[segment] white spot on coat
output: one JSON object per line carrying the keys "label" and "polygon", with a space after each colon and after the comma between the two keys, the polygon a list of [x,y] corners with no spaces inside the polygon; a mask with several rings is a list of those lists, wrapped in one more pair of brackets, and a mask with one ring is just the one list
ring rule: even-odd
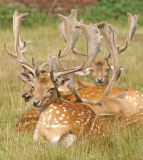
{"label": "white spot on coat", "polygon": [[63,117],[66,115],[64,114],[60,115]]}
{"label": "white spot on coat", "polygon": [[60,113],[57,109],[56,113],[59,114]]}
{"label": "white spot on coat", "polygon": [[52,115],[49,115],[48,119],[47,120],[49,121],[51,119]]}
{"label": "white spot on coat", "polygon": [[64,117],[59,117],[59,120],[62,120],[63,118]]}

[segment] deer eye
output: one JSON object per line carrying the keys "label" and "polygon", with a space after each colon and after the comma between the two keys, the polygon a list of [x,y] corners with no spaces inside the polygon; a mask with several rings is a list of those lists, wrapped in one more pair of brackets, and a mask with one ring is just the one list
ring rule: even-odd
{"label": "deer eye", "polygon": [[94,72],[94,70],[92,69],[90,69],[90,72]]}
{"label": "deer eye", "polygon": [[109,67],[108,68],[107,66],[106,71],[109,71]]}
{"label": "deer eye", "polygon": [[94,105],[97,106],[95,105],[102,107],[102,104],[99,102]]}
{"label": "deer eye", "polygon": [[53,88],[51,88],[47,91],[51,92],[55,89]]}
{"label": "deer eye", "polygon": [[34,86],[32,84],[31,88],[34,89]]}

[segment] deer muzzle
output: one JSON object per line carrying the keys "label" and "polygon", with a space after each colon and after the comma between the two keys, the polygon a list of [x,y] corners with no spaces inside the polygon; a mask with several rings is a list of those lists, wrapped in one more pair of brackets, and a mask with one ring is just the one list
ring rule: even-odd
{"label": "deer muzzle", "polygon": [[41,102],[42,101],[37,100],[33,100],[32,103],[33,106],[38,107],[40,106]]}

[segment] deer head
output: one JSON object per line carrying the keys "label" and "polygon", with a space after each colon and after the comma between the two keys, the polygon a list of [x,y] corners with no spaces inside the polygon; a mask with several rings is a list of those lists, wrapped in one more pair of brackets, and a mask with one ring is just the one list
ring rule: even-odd
{"label": "deer head", "polygon": [[[49,104],[54,101],[57,101],[58,95],[58,91],[56,88],[62,85],[69,85],[72,80],[72,78],[66,78],[68,77],[63,78],[62,76],[72,73],[88,68],[91,64],[99,51],[99,49],[102,37],[101,37],[96,25],[83,25],[84,24],[77,26],[77,27],[82,29],[85,35],[87,43],[87,55],[88,55],[86,63],[84,63],[80,66],[72,68],[72,69],[61,71],[62,67],[59,71],[55,73],[54,70],[52,57],[49,56],[49,64],[51,69],[50,78],[47,79],[47,77],[40,77],[35,79],[34,81],[34,85],[35,89],[33,93],[33,105],[38,106],[44,106],[47,104]],[[70,86],[75,96],[76,95],[81,101],[85,101],[78,95],[78,93],[74,85],[74,83],[72,83],[72,85]],[[41,83],[45,83],[45,85],[43,84]],[[52,87],[52,89],[49,88]],[[39,92],[41,91],[42,93]],[[38,84],[39,82],[39,86]],[[54,95],[55,93],[55,97]],[[46,94],[47,93],[49,94]]]}
{"label": "deer head", "polygon": [[[90,67],[91,68],[75,73],[75,74],[84,76],[90,74],[88,73],[92,72],[93,80],[94,78],[95,85],[99,86],[108,85],[109,81],[109,73],[111,70],[112,72],[114,68],[112,65],[111,67],[108,61],[110,57],[111,59],[111,54],[109,54],[105,59],[97,60],[94,61]],[[132,16],[131,13],[127,13],[128,20],[129,26],[128,32],[125,44],[124,43],[123,47],[119,47],[117,44],[117,49],[119,50],[119,54],[123,53],[128,47],[128,46],[134,35],[136,31],[137,26],[137,22],[138,18],[136,15]],[[73,50],[73,54],[74,53],[81,56],[86,56],[85,54],[78,51],[74,48]],[[120,70],[122,71],[123,70],[127,68],[124,66],[120,66]],[[100,31],[100,28],[99,29]]]}
{"label": "deer head", "polygon": [[[33,58],[32,59],[32,65],[28,62],[26,60],[23,55],[27,50],[28,45],[32,42],[28,41],[24,41],[22,44],[20,37],[20,26],[25,17],[28,16],[28,13],[19,14],[17,10],[16,9],[13,15],[13,25],[14,41],[15,54],[9,51],[6,44],[4,46],[7,52],[16,64],[18,64],[23,67],[23,72],[19,72],[19,75],[22,80],[23,81],[25,85],[23,90],[22,93],[22,97],[24,98],[25,102],[29,102],[32,96],[33,88],[32,84],[35,76],[35,66]],[[46,71],[45,72],[44,68],[47,64],[47,61],[44,61],[39,67],[39,72],[40,74],[44,74]]]}

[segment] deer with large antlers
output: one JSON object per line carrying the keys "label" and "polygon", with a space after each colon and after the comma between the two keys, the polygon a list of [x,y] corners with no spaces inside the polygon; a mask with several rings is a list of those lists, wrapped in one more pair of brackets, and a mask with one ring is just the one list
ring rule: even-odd
{"label": "deer with large antlers", "polygon": [[[27,104],[31,106],[31,100],[33,93],[33,88],[32,83],[35,76],[33,71],[35,66],[33,59],[32,61],[32,65],[29,64],[25,59],[23,55],[23,53],[25,53],[27,49],[27,45],[31,42],[29,41],[24,41],[24,43],[21,42],[20,35],[20,27],[21,23],[28,14],[29,13],[20,14],[20,16],[17,10],[14,12],[13,19],[13,30],[15,41],[15,53],[17,54],[14,54],[7,49],[6,43],[4,46],[10,56],[14,61],[16,63],[21,65],[24,70],[24,72],[20,72],[19,74],[22,80],[25,84],[25,86],[22,93],[22,96]],[[29,131],[31,128],[32,132],[34,128],[36,123],[37,123],[38,119],[37,109],[32,109],[27,112],[27,113],[22,115],[19,119],[17,123],[17,130],[22,131],[24,130]],[[85,88],[90,86],[92,87],[93,85],[87,82],[78,82],[78,81],[74,83],[76,83],[76,87],[79,88]],[[39,66],[38,74],[43,74],[47,73],[44,69],[44,68],[48,63],[48,61],[46,61]],[[61,87],[60,91],[61,93],[66,94],[67,94],[66,89],[69,93],[69,89],[65,88],[64,87],[64,91]],[[28,124],[27,121],[28,121],[32,122]],[[26,64],[27,68],[25,66]],[[35,116],[34,114],[35,112]]]}
{"label": "deer with large antlers", "polygon": [[67,147],[71,145],[74,141],[76,139],[82,136],[88,136],[92,135],[101,134],[102,135],[106,133],[106,127],[100,118],[98,118],[90,108],[88,104],[78,103],[71,103],[61,102],[60,104],[60,95],[57,88],[62,85],[67,85],[71,82],[71,78],[63,77],[63,76],[86,68],[93,62],[92,57],[96,57],[99,50],[99,46],[101,42],[101,37],[98,30],[95,26],[87,26],[89,29],[90,36],[95,37],[91,41],[91,43],[96,42],[95,50],[88,52],[89,56],[91,54],[94,56],[89,57],[86,63],[83,63],[81,66],[72,68],[72,69],[64,71],[54,72],[53,62],[49,56],[50,73],[50,77],[45,75],[41,75],[37,74],[38,68],[36,66],[35,74],[36,76],[33,83],[34,87],[33,96],[33,100],[32,102],[33,106],[38,107],[40,118],[34,135],[34,139],[37,140],[41,138],[45,138],[49,143],[54,144],[58,143],[60,141]]}
{"label": "deer with large antlers", "polygon": [[[117,38],[117,34],[113,26],[109,25],[108,25],[110,29],[111,30],[112,30],[114,36],[116,36],[114,40],[114,41],[109,44],[109,41],[107,41],[107,35],[104,33],[106,31],[107,33],[107,26],[106,29],[104,28],[104,31],[103,33],[103,31],[100,26],[103,26],[101,25],[102,24],[98,25],[100,32],[102,32],[104,38],[102,39],[104,40],[106,45],[108,45],[106,44],[110,45],[112,48],[113,49],[119,54],[124,51],[127,47],[130,41],[133,37],[136,30],[137,24],[137,16],[133,16],[129,13],[127,14],[128,16],[129,26],[129,30],[127,38],[126,43],[123,48],[119,48],[117,44]],[[108,94],[108,87],[105,92],[105,88],[100,88],[97,87],[97,88],[88,89],[90,88],[82,89],[79,92],[81,97],[85,97],[84,98],[97,101],[102,95],[104,92]],[[68,17],[63,17],[62,15],[63,22],[60,26],[59,29],[60,27],[61,34],[65,42],[69,43],[67,40],[66,30],[68,30],[68,27],[64,26],[65,22],[69,24],[69,25],[72,24],[72,21],[70,21],[70,16]],[[87,38],[88,41],[90,39],[88,34],[88,30],[84,30],[86,29],[83,27],[82,28],[83,32]],[[73,52],[77,54],[78,55],[83,55],[87,56],[87,54],[84,54],[78,51],[73,48]],[[142,105],[141,103],[137,104],[139,103],[133,101],[130,103],[136,104],[139,109]],[[120,93],[123,90],[119,89],[113,89],[113,91],[111,92],[111,96],[116,90]],[[107,56],[107,60],[110,56],[111,58],[111,48],[109,48],[109,46],[107,46],[108,48],[109,53],[110,53],[108,57]],[[119,61],[119,55],[118,57],[116,56],[113,62],[116,62],[118,59]],[[131,97],[129,98],[132,99],[132,95],[129,93],[127,97]],[[72,31],[71,33],[69,29],[70,37],[73,37]],[[93,49],[92,46],[88,45],[88,43],[87,42],[88,47],[87,48]],[[105,107],[105,111],[106,109],[112,111],[113,111],[111,107],[111,109]],[[136,95],[140,97],[141,99],[141,96],[136,91]],[[109,67],[108,59],[106,62],[108,66]],[[98,94],[98,98],[96,98],[97,92],[99,95]],[[137,110],[135,109],[132,114]],[[74,18],[76,19],[76,13]],[[108,35],[109,38],[112,35]],[[100,92],[100,94],[98,91],[99,88]],[[136,106],[132,107],[135,108],[136,108]],[[112,43],[115,41],[116,41],[115,43]],[[113,44],[115,45],[113,48]],[[101,64],[100,62],[99,66]],[[114,80],[110,81],[113,82],[113,81]],[[123,107],[122,110],[124,110]],[[105,40],[106,37],[106,42]],[[68,22],[67,20],[68,18]],[[116,55],[118,54],[114,54]],[[113,95],[115,95],[114,93]],[[111,106],[110,104],[109,106]],[[60,16],[61,18],[61,15]],[[68,47],[68,44],[67,45]],[[119,67],[120,69],[120,66]],[[109,85],[110,87],[110,84]],[[112,84],[111,85],[112,87]]]}
{"label": "deer with large antlers", "polygon": [[[113,67],[111,66],[110,65],[108,61],[109,61],[109,57],[110,59],[111,57],[110,53],[109,56],[108,56],[104,59],[99,60],[95,60],[90,67],[85,70],[78,72],[77,72],[74,74],[83,75],[81,76],[89,74],[91,72],[96,86],[104,86],[108,85],[109,81],[109,71],[113,71]],[[138,16],[134,15],[133,17],[131,14],[132,13],[127,13],[128,20],[129,26],[129,28],[125,44],[124,46],[120,48],[118,45],[117,47],[119,50],[119,54],[120,54],[126,50],[136,31],[137,25]],[[59,27],[61,33],[61,37],[64,39],[67,44],[67,46],[73,42],[68,40],[67,42],[67,34],[66,30],[68,30],[68,37],[73,37],[74,35],[70,29],[67,29],[69,28],[65,26],[65,23],[68,23],[70,26],[72,23],[72,21],[70,21],[70,16],[68,17],[62,17],[63,22]],[[77,55],[84,56],[88,56],[78,51],[74,48],[72,48],[73,53]],[[121,71],[127,68],[124,66],[120,66]],[[74,17],[76,20],[76,13]],[[70,49],[67,49],[67,51],[70,51]],[[79,36],[80,34],[78,33],[77,35]],[[58,16],[61,17],[61,15]],[[75,47],[75,42],[74,45]],[[68,18],[68,22],[67,20]],[[79,23],[78,21],[77,23]]]}
{"label": "deer with large antlers", "polygon": [[[105,88],[93,88],[89,89],[88,88],[84,89],[81,89],[79,92],[81,97],[84,97],[82,98],[93,100],[95,102],[97,102],[97,98],[98,100],[102,95],[104,92]],[[133,101],[132,99],[132,95],[130,95],[130,91],[129,89],[129,93],[127,97],[128,100],[131,100],[131,104],[132,103],[138,104],[139,107],[141,107],[140,102],[139,104],[135,101],[137,100],[133,98]],[[111,91],[111,95],[117,95],[115,94],[120,93],[125,90],[118,89],[114,89]],[[109,111],[105,109],[103,113],[103,109],[102,111],[97,109],[96,112],[99,114],[105,113],[105,111],[109,113]],[[140,99],[140,95],[134,90],[134,93],[135,91],[137,97],[139,98],[137,99]],[[110,108],[110,113],[112,113],[111,111],[113,110],[111,109]],[[36,111],[35,114],[37,114]],[[29,116],[28,113],[27,116]],[[111,106],[110,104],[109,106]],[[100,110],[100,107],[99,108]],[[95,108],[94,109],[95,111]],[[101,112],[98,112],[99,111]]]}
{"label": "deer with large antlers", "polygon": [[[70,83],[70,78],[61,78],[61,76],[75,72],[80,69],[87,68],[92,61],[93,61],[91,56],[87,61],[87,63],[83,65],[79,68],[75,68],[65,72],[66,71],[55,73],[53,69],[52,59],[49,63],[51,69],[50,74],[50,78],[45,76],[35,78],[34,85],[35,89],[33,93],[33,105],[39,108],[40,114],[40,118],[37,127],[35,131],[34,138],[36,140],[41,138],[45,138],[49,142],[53,144],[57,143],[60,141],[68,147],[72,144],[74,140],[81,136],[87,136],[95,133],[94,131],[100,128],[100,131],[96,132],[101,134],[101,129],[104,125],[103,124],[101,128],[101,122],[93,117],[87,115],[87,113],[91,112],[95,113],[93,111],[94,105],[90,111],[89,108],[86,108],[87,104],[79,103],[67,103],[62,100],[61,104],[59,98],[60,96],[56,88],[61,85],[65,84]],[[114,73],[112,78],[110,82],[103,95],[103,99],[102,97],[97,104],[92,103],[100,108],[99,103],[104,103],[104,100],[107,105],[112,106],[112,102],[115,108],[122,107],[123,109],[127,104],[129,108],[133,110],[133,104],[129,103],[126,99],[122,99],[127,94],[123,93],[115,97],[108,97],[109,94],[115,82],[118,78],[120,74],[120,65],[118,56],[119,56],[116,44],[117,35],[113,27],[103,23],[100,30],[105,42],[106,46],[111,54],[112,56],[114,68]],[[83,30],[84,34],[88,32],[88,37],[90,37],[90,41],[88,41],[88,45],[92,46],[92,44],[96,44],[96,49],[92,50],[88,48],[87,52],[88,58],[90,54],[96,57],[96,55],[99,50],[100,40],[97,34],[101,37],[95,25],[85,25],[81,24],[83,25],[76,26]],[[98,38],[96,40],[95,36],[93,39],[89,36],[93,36],[93,32]],[[92,121],[90,125],[85,118]],[[82,97],[81,100],[86,101]],[[134,113],[129,113],[127,114],[131,115]],[[131,111],[135,113],[138,111]],[[86,116],[82,117],[81,114]],[[85,105],[83,109],[82,105]],[[86,112],[81,112],[80,110],[84,111]],[[122,112],[120,110],[116,112]],[[94,127],[96,123],[96,128]],[[100,127],[99,126],[100,123]]]}

